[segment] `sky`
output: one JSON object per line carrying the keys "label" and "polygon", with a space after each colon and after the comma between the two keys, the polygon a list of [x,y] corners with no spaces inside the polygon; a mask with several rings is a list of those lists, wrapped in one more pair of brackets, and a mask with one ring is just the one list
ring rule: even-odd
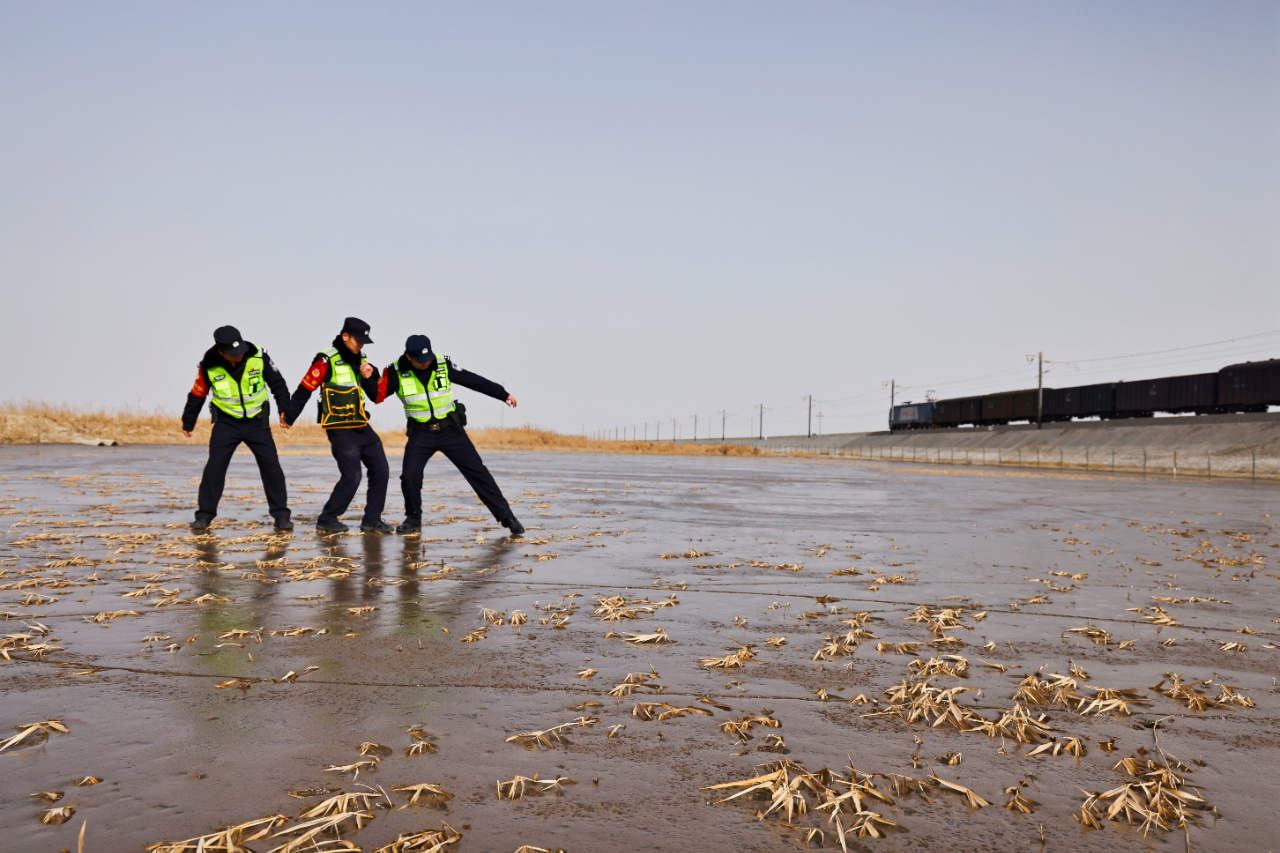
{"label": "sky", "polygon": [[[755,434],[763,403],[765,434],[804,433],[812,394],[815,432],[884,428],[893,378],[898,401],[1035,386],[1029,355],[1044,352],[1047,386],[1208,371],[1236,361],[1280,356],[1280,2],[865,2],[219,3],[0,3],[0,294],[12,364],[0,382],[0,403],[47,402],[177,414],[215,327],[229,323],[271,354],[292,386],[351,314],[372,324],[371,358],[384,365],[400,355],[406,335],[423,332],[458,365],[504,384],[520,403],[517,411],[465,390],[471,423],[646,435],[709,433]],[[379,408],[376,423],[392,427],[404,417],[393,400]]]}

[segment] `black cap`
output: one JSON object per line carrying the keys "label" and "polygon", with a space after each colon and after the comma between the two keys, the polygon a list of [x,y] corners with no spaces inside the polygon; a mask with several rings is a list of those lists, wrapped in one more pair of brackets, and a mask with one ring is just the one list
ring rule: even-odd
{"label": "black cap", "polygon": [[225,356],[236,357],[243,355],[250,346],[242,338],[239,331],[235,327],[227,325],[217,328],[214,332],[214,338],[217,349]]}
{"label": "black cap", "polygon": [[433,355],[430,341],[427,336],[418,334],[408,336],[405,343],[405,354],[413,360],[422,363],[427,363],[432,359]]}
{"label": "black cap", "polygon": [[370,327],[368,323],[356,317],[346,317],[341,331],[350,335],[363,344],[372,344],[373,342],[369,335]]}

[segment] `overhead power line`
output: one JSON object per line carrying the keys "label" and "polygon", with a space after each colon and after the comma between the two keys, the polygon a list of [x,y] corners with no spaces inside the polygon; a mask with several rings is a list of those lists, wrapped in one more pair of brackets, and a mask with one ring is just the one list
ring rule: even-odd
{"label": "overhead power line", "polygon": [[1258,338],[1273,335],[1280,335],[1280,328],[1267,331],[1210,342],[1166,349],[1121,355],[1069,360],[1074,363],[1083,363],[1109,361],[1164,354],[1204,348]]}

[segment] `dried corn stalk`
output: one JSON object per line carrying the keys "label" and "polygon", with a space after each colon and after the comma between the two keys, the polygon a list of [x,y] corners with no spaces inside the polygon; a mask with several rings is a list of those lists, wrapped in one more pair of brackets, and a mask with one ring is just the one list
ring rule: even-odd
{"label": "dried corn stalk", "polygon": [[19,731],[17,735],[12,736],[0,744],[0,753],[23,742],[29,738],[33,738],[35,742],[42,742],[47,739],[50,733],[66,734],[70,730],[59,720],[47,720],[39,722],[24,724],[16,727]]}
{"label": "dried corn stalk", "polygon": [[[860,773],[851,766],[849,777],[824,769],[813,773],[791,759],[782,759],[767,766],[767,772],[751,778],[704,787],[699,790],[718,791],[737,791],[715,803],[726,802],[749,795],[768,802],[768,806],[756,812],[761,820],[773,815],[790,825],[811,811],[828,813],[828,821],[834,824],[841,847],[847,850],[845,837],[848,832],[860,837],[882,837],[885,830],[898,826],[894,822],[866,808],[865,803],[872,799],[892,804],[893,800],[875,787],[870,775]],[[808,839],[823,837],[821,830],[809,830]]]}
{"label": "dried corn stalk", "polygon": [[959,784],[942,779],[935,774],[931,774],[933,780],[945,789],[959,793],[964,796],[969,806],[975,808],[981,808],[991,804],[971,789]]}
{"label": "dried corn stalk", "polygon": [[1022,814],[1030,814],[1039,803],[1023,796],[1020,789],[1016,784],[1005,789],[1005,793],[1011,797],[1005,806],[1008,810],[1018,812]]}
{"label": "dried corn stalk", "polygon": [[575,726],[582,726],[591,725],[598,721],[594,718],[581,717],[577,720],[551,727],[545,730],[523,732],[512,735],[503,740],[509,743],[514,742],[530,750],[542,749],[548,750],[565,741],[560,731]]}
{"label": "dried corn stalk", "polygon": [[643,690],[654,693],[661,693],[665,688],[655,680],[659,677],[655,670],[648,673],[640,672],[630,673],[619,683],[608,691],[608,695],[617,698],[621,698],[629,695],[638,690]]}
{"label": "dried corn stalk", "polygon": [[632,709],[631,714],[641,720],[655,720],[662,721],[691,714],[695,714],[711,716],[711,712],[695,706],[678,707],[665,702],[659,703],[649,703],[641,702],[635,704]]}
{"label": "dried corn stalk", "polygon": [[429,804],[443,807],[446,802],[453,799],[454,795],[438,785],[430,783],[420,783],[415,785],[399,786],[393,786],[391,790],[410,794],[409,798],[405,804],[399,808],[404,809],[424,801]]}
{"label": "dried corn stalk", "polygon": [[389,844],[376,849],[373,853],[442,853],[446,847],[457,844],[463,836],[447,823],[442,823],[442,829],[403,833]]}
{"label": "dried corn stalk", "polygon": [[[300,818],[298,823],[285,827],[274,833],[271,837],[294,836],[274,849],[271,853],[299,853],[315,850],[319,844],[329,844],[333,841],[342,841],[341,836],[345,824],[352,823],[355,830],[362,829],[365,823],[374,819],[373,813],[356,810],[331,813],[324,816],[306,820]],[[359,848],[350,846],[349,842],[343,842],[346,846],[339,849],[359,851]],[[333,835],[334,839],[325,839],[326,835]]]}
{"label": "dried corn stalk", "polygon": [[370,808],[372,803],[381,798],[382,794],[370,790],[370,792],[353,792],[339,793],[320,802],[302,812],[301,818],[313,818],[356,811]]}
{"label": "dried corn stalk", "polygon": [[718,658],[701,658],[699,661],[702,666],[709,669],[714,668],[731,669],[744,667],[745,663],[756,660],[753,647],[734,641],[737,648],[731,651],[728,655]]}
{"label": "dried corn stalk", "polygon": [[756,727],[778,728],[782,725],[773,715],[772,711],[766,709],[757,715],[728,720],[721,724],[720,728],[722,732],[736,736],[741,742],[745,743],[753,738],[749,729]]}
{"label": "dried corn stalk", "polygon": [[675,642],[667,633],[664,627],[658,626],[654,632],[650,633],[630,633],[626,634],[624,641],[630,644],[639,645],[652,645]]}
{"label": "dried corn stalk", "polygon": [[527,795],[535,796],[550,792],[563,793],[563,785],[577,784],[576,780],[567,777],[559,776],[549,779],[541,779],[536,772],[532,777],[518,775],[509,780],[503,781],[499,780],[496,784],[497,798],[511,800],[520,799]]}
{"label": "dried corn stalk", "polygon": [[145,848],[148,853],[230,853],[245,850],[244,843],[265,838],[274,829],[288,822],[289,818],[284,815],[277,814],[224,828],[213,833],[181,841],[155,843]]}
{"label": "dried corn stalk", "polygon": [[59,825],[71,819],[75,812],[75,808],[71,806],[51,807],[40,814],[39,819],[42,824],[53,825]]}
{"label": "dried corn stalk", "polygon": [[1089,625],[1069,629],[1064,632],[1062,636],[1069,634],[1077,634],[1085,637],[1091,640],[1094,644],[1106,647],[1113,642],[1113,638],[1111,634],[1104,629]]}
{"label": "dried corn stalk", "polygon": [[927,660],[919,658],[908,663],[908,669],[913,675],[926,677],[936,675],[944,675],[953,677],[964,678],[968,677],[969,664],[967,659],[958,655],[945,655]]}
{"label": "dried corn stalk", "polygon": [[963,608],[953,608],[947,607],[931,608],[923,604],[918,606],[903,619],[925,624],[935,637],[941,637],[945,635],[947,630],[960,625],[960,621],[964,614]]}

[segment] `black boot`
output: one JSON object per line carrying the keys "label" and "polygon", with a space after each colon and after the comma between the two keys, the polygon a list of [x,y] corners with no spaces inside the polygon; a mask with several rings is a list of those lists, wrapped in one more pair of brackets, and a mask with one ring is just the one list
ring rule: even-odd
{"label": "black boot", "polygon": [[416,534],[421,532],[421,521],[407,518],[396,528],[397,534],[406,535]]}
{"label": "black boot", "polygon": [[347,525],[337,520],[318,520],[316,524],[317,531],[324,533],[338,533],[345,532],[349,529]]}
{"label": "black boot", "polygon": [[212,522],[212,517],[197,514],[195,518],[190,524],[190,528],[193,532],[202,533],[207,532]]}
{"label": "black boot", "polygon": [[277,532],[293,532],[294,526],[289,515],[283,515],[275,518],[274,530]]}
{"label": "black boot", "polygon": [[525,533],[525,528],[512,513],[508,517],[501,522],[504,527],[508,528],[513,537],[521,535]]}
{"label": "black boot", "polygon": [[365,533],[372,533],[385,534],[394,532],[394,529],[384,521],[379,520],[375,522],[362,522],[360,530]]}

